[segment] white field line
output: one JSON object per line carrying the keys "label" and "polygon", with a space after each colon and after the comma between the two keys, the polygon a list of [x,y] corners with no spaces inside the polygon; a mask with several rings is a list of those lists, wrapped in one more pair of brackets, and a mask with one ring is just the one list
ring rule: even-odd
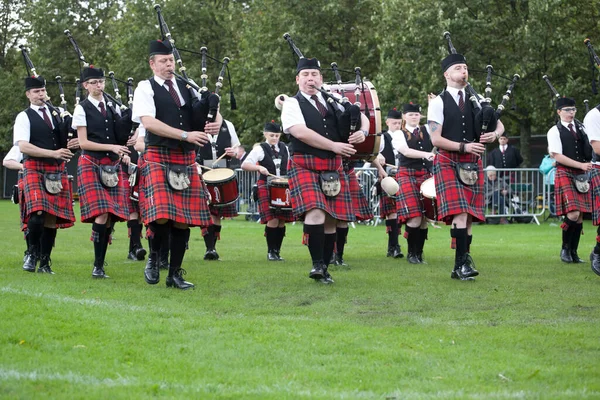
{"label": "white field line", "polygon": [[[229,385],[205,383],[181,384],[162,381],[158,386],[163,390],[172,389],[183,390],[187,392],[224,395],[286,395],[310,398],[314,397],[344,399],[453,399],[457,398],[477,400],[482,399],[524,399],[544,397],[581,399],[586,398],[596,398],[600,395],[600,391],[590,391],[585,388],[574,390],[555,391],[548,389],[543,392],[505,390],[485,393],[475,393],[462,390],[448,390],[431,393],[425,393],[414,391],[404,391],[400,390],[389,393],[376,393],[371,391],[351,390],[336,391],[329,389],[314,388],[306,389],[293,383],[283,384],[250,386],[246,385]],[[15,381],[23,381],[40,382],[55,381],[81,385],[108,387],[139,387],[156,385],[157,381],[141,381],[136,378],[127,377],[111,378],[100,378],[71,372],[55,373],[48,373],[37,371],[29,371],[25,372],[0,368],[0,381],[6,382]]]}

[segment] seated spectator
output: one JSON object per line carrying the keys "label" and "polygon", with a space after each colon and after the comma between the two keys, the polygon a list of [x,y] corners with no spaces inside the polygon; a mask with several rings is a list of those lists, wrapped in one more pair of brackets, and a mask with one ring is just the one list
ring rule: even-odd
{"label": "seated spectator", "polygon": [[[497,172],[498,172],[494,166],[488,166],[486,169],[486,179],[485,186],[486,202],[487,206],[491,208],[491,214],[508,214],[508,208],[511,192],[510,186],[507,175],[503,178],[499,178]],[[500,217],[499,224],[507,224],[508,220],[504,217]]]}

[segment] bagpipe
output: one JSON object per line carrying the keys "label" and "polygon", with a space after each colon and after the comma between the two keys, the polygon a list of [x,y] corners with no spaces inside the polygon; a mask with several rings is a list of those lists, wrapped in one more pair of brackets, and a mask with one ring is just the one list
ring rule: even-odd
{"label": "bagpipe", "polygon": [[[514,74],[510,83],[501,101],[496,110],[491,106],[491,100],[492,86],[491,82],[494,71],[492,65],[486,65],[486,80],[485,97],[482,98],[467,81],[465,90],[476,111],[475,118],[475,125],[476,135],[479,136],[483,133],[495,131],[499,120],[510,99],[516,83],[520,78],[519,74]],[[457,52],[452,43],[450,33],[446,31],[443,35],[447,41],[449,53],[456,54]]]}
{"label": "bagpipe", "polygon": [[[67,148],[67,143],[70,138],[72,119],[72,115],[67,110],[67,103],[65,99],[64,91],[62,83],[61,76],[56,76],[55,80],[58,86],[61,100],[61,109],[54,106],[51,102],[49,96],[44,102],[52,115],[58,123],[59,141],[59,148]],[[40,76],[37,72],[35,67],[29,55],[29,50],[23,45],[19,45],[25,64],[28,76],[31,76],[38,79]]]}
{"label": "bagpipe", "polygon": [[[331,68],[335,81],[324,83],[321,88],[313,87],[321,93],[328,103],[334,105],[339,131],[343,141],[347,142],[351,133],[361,130],[361,113],[365,114],[370,121],[368,133],[364,142],[352,145],[357,151],[349,160],[360,160],[371,161],[378,155],[381,136],[381,114],[378,96],[373,84],[367,80],[363,80],[359,66],[354,69],[355,78],[354,82],[343,82],[340,73],[337,63],[331,62]],[[289,45],[293,53],[299,59],[304,57],[303,53],[298,49],[289,33],[285,33],[283,37]],[[275,105],[279,110],[287,95],[278,95],[275,100]],[[346,95],[346,92],[353,92],[355,99],[353,104]],[[341,110],[337,105],[341,106]]]}
{"label": "bagpipe", "polygon": [[[117,144],[122,145],[126,145],[128,141],[134,134],[139,124],[132,121],[133,85],[133,81],[132,77],[125,81],[118,80],[127,86],[129,101],[129,107],[123,104],[115,76],[113,71],[109,71],[109,75],[115,92],[115,98],[104,90],[103,95],[105,102],[108,107],[114,107],[113,104],[119,107],[120,115],[113,108],[114,120],[114,127]],[[80,76],[85,68],[94,66],[87,62],[80,48],[70,31],[67,28],[64,32],[75,51],[79,60]],[[76,101],[78,105],[81,97],[81,80],[77,79]]]}
{"label": "bagpipe", "polygon": [[[561,98],[560,94],[552,84],[548,75],[543,75],[542,78],[546,83],[551,93],[553,98],[553,102]],[[587,136],[583,123],[578,120],[579,119],[573,118],[573,122],[577,128],[577,129],[581,131],[581,133]]]}
{"label": "bagpipe", "polygon": [[[232,111],[237,108],[230,77],[228,65],[230,61],[230,57],[224,57],[221,62],[209,56],[207,48],[204,46],[200,48],[200,53],[190,50],[180,49],[183,51],[201,56],[201,66],[202,70],[201,79],[202,87],[198,86],[193,79],[188,76],[179,51],[175,45],[175,41],[172,36],[168,26],[165,21],[160,4],[154,6],[157,15],[161,34],[163,40],[168,40],[173,50],[173,55],[178,66],[179,73],[174,73],[177,79],[181,80],[186,86],[191,93],[193,114],[192,127],[195,130],[203,131],[206,123],[215,121],[220,106],[221,98],[220,93],[225,75],[227,72],[230,89],[230,106]],[[221,69],[217,79],[215,90],[211,93],[207,87],[207,58],[221,63]]]}

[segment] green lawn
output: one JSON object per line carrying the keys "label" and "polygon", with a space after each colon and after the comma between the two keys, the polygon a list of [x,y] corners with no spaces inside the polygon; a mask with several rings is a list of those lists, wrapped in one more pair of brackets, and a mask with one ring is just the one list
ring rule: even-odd
{"label": "green lawn", "polygon": [[[5,201],[0,202],[2,240],[0,266],[0,398],[52,398],[71,399],[108,398],[345,399],[563,399],[600,398],[600,319],[599,306],[600,278],[592,273],[589,264],[562,264],[559,259],[561,233],[556,224],[475,226],[472,253],[481,274],[474,283],[450,280],[453,258],[447,226],[432,230],[424,252],[428,265],[413,265],[385,257],[387,243],[384,226],[351,228],[345,257],[352,269],[332,271],[336,284],[326,287],[307,278],[310,267],[308,250],[301,245],[302,225],[290,226],[281,251],[286,263],[267,263],[263,225],[239,220],[225,220],[221,240],[217,246],[222,262],[203,262],[204,245],[198,229],[194,229],[184,264],[187,279],[196,284],[196,290],[184,292],[165,288],[163,273],[160,285],[148,286],[143,279],[143,263],[125,260],[128,241],[126,225],[119,225],[107,257],[109,280],[91,280],[93,247],[89,239],[91,226],[82,224],[59,232],[53,258],[54,277],[21,272],[24,243],[18,229],[18,208]],[[586,259],[595,241],[595,230],[587,221],[579,255]]]}

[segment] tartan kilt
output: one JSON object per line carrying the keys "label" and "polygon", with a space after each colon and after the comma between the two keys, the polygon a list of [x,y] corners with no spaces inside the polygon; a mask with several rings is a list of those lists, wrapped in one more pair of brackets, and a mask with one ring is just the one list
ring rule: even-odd
{"label": "tartan kilt", "polygon": [[600,225],[600,165],[593,164],[593,167],[590,173],[591,177],[590,181],[592,196],[592,221],[594,226]]}
{"label": "tartan kilt", "polygon": [[209,205],[211,215],[221,218],[230,218],[235,217],[239,215],[237,209],[237,201],[230,204],[223,206],[216,207],[218,206]]}
{"label": "tartan kilt", "polygon": [[[129,215],[128,200],[128,186],[127,175],[118,161],[112,161],[109,157],[97,158],[84,154],[79,157],[78,164],[78,185],[79,199],[81,211],[81,221],[85,223],[93,223],[96,217],[107,213],[114,216],[110,219],[114,222],[124,221],[128,220]],[[119,181],[116,187],[110,188],[105,187],[101,182],[100,175],[100,165],[119,165],[118,175]]]}
{"label": "tartan kilt", "polygon": [[[303,219],[305,213],[313,209],[320,209],[324,211],[333,218],[338,220],[351,222],[356,220],[349,188],[349,183],[347,174],[343,170],[341,158],[340,156],[330,159],[326,159],[304,154],[295,154],[292,158],[289,164],[288,174],[291,194],[291,200],[294,215],[299,219]],[[334,197],[326,197],[320,186],[320,177],[319,172],[334,171],[339,172],[341,188],[340,193]]]}
{"label": "tartan kilt", "polygon": [[24,188],[23,175],[22,171],[19,171],[18,176],[18,183],[17,181],[19,203],[18,203],[20,215],[20,227],[21,231],[25,232],[27,228],[25,221],[26,216],[25,211]]}
{"label": "tartan kilt", "polygon": [[284,210],[270,207],[270,192],[267,184],[265,180],[259,180],[257,181],[258,193],[258,207],[261,224],[265,224],[269,221],[275,219],[279,219],[280,221],[291,222],[295,220],[292,210]]}
{"label": "tartan kilt", "polygon": [[[583,173],[583,170],[563,166],[557,164],[555,176],[555,199],[556,215],[560,216],[565,215],[569,212],[573,211],[588,212],[592,212],[592,195],[590,192],[586,193],[579,193],[576,189],[572,177]],[[595,187],[592,182],[591,187],[592,191],[594,191]]]}
{"label": "tartan kilt", "polygon": [[381,193],[379,202],[380,210],[380,216],[384,218],[393,213],[396,213],[396,200],[385,193]]}
{"label": "tartan kilt", "polygon": [[361,187],[356,173],[353,167],[347,173],[348,175],[350,192],[355,215],[358,221],[366,221],[374,218],[373,212],[369,205],[368,201],[365,194]]}
{"label": "tartan kilt", "polygon": [[396,199],[396,210],[400,222],[404,223],[410,219],[424,216],[422,197],[420,191],[421,184],[427,179],[431,177],[431,173],[426,169],[419,170],[405,167],[399,167],[396,179],[400,187],[398,195]]}
{"label": "tartan kilt", "polygon": [[[484,198],[484,176],[481,158],[472,154],[461,154],[457,152],[449,152],[444,150],[440,150],[438,156],[434,157],[433,170],[436,192],[436,200],[438,212],[438,220],[443,221],[448,225],[451,224],[453,216],[463,213],[467,213],[473,217],[473,221],[485,221],[484,210],[485,201]],[[456,174],[454,167],[455,162],[470,162],[478,164],[478,180],[474,185],[470,186],[462,184]]]}
{"label": "tartan kilt", "polygon": [[[23,223],[28,224],[29,215],[35,212],[42,211],[52,215],[56,216],[56,228],[67,228],[73,226],[75,221],[72,204],[72,185],[68,178],[66,169],[66,165],[63,161],[60,164],[48,163],[38,160],[28,159],[24,161],[23,186]],[[63,188],[61,192],[55,195],[49,194],[44,187],[44,173],[61,173],[61,181]]]}
{"label": "tartan kilt", "polygon": [[[154,146],[149,146],[144,155],[144,162],[140,176],[140,198],[139,205],[143,223],[148,224],[159,219],[166,219],[191,226],[209,226],[211,222],[210,212],[207,202],[208,198],[202,186],[195,162],[195,153],[192,151],[184,153],[181,149],[172,149]],[[167,179],[167,164],[187,165],[187,172],[190,183],[187,189],[180,191],[173,190],[169,185]]]}
{"label": "tartan kilt", "polygon": [[[129,214],[135,213],[139,213],[139,178],[135,185],[132,187],[129,181],[131,174],[128,174],[128,167],[126,164],[122,164],[122,168],[126,171],[127,183],[126,182],[127,188],[127,198],[128,210]],[[133,200],[133,194],[134,192],[138,193],[138,200]],[[140,168],[140,164],[143,157],[138,157],[138,168]],[[135,173],[139,175],[139,170]]]}

